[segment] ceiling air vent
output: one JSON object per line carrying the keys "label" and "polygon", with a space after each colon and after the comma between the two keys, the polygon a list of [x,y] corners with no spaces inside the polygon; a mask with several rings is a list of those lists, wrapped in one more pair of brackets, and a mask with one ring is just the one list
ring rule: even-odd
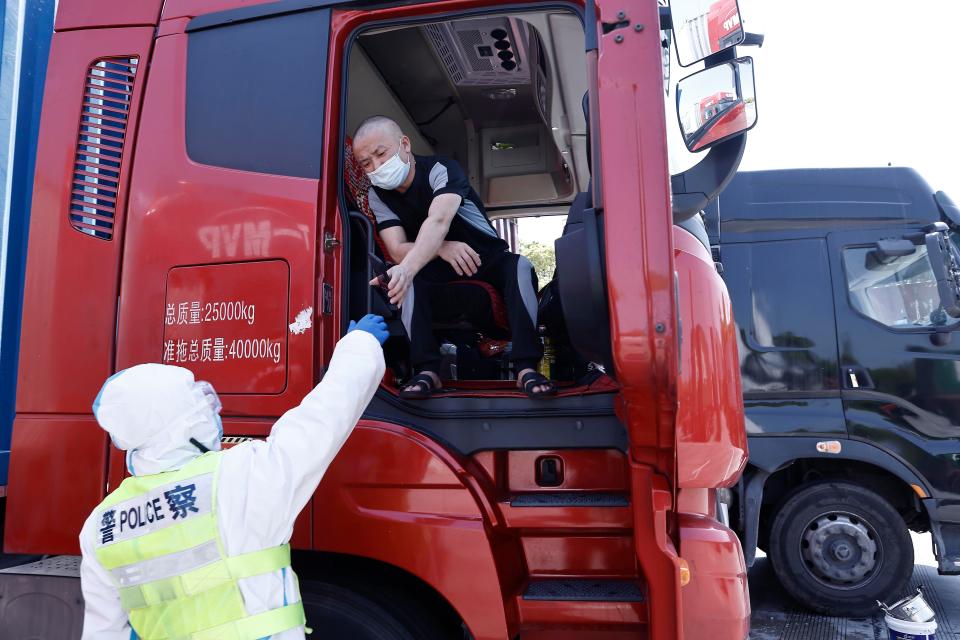
{"label": "ceiling air vent", "polygon": [[70,223],[78,232],[109,241],[113,236],[124,141],[128,122],[138,59],[125,57],[102,59],[93,63],[86,76],[74,169],[69,214]]}
{"label": "ceiling air vent", "polygon": [[428,24],[425,28],[438,54],[454,83],[459,83],[463,81],[463,74],[457,59],[445,39],[444,32],[439,24]]}
{"label": "ceiling air vent", "polygon": [[456,87],[513,86],[530,84],[531,80],[531,68],[537,61],[529,55],[530,39],[536,35],[524,20],[513,18],[498,17],[457,20],[425,25],[431,43]]}

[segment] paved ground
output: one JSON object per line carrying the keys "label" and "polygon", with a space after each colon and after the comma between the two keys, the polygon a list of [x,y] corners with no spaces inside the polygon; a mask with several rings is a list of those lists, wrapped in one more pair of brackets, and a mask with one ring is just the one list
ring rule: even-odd
{"label": "paved ground", "polygon": [[[766,558],[759,556],[749,575],[752,607],[753,611],[750,640],[888,640],[889,636],[881,615],[861,619],[820,616],[802,611],[780,587]],[[916,565],[911,585],[911,590],[922,584],[925,598],[935,611],[938,625],[937,640],[960,640],[960,576],[938,576],[933,558],[929,535],[913,535]]]}
{"label": "paved ground", "polygon": [[[802,611],[780,587],[766,558],[760,556],[749,574],[753,613],[750,640],[890,640],[880,614],[869,618],[846,618],[819,616]],[[922,584],[926,598],[935,611],[938,624],[937,640],[960,640],[960,576],[939,576],[936,571],[928,535],[914,535],[916,566],[910,589]],[[81,607],[78,591],[79,585],[70,580],[69,589],[62,594],[63,586],[54,578],[44,584],[52,590],[43,604],[48,610],[53,600],[62,600],[61,618],[77,618],[71,622],[78,630]],[[76,558],[54,558],[44,562],[45,573],[54,576],[78,576]],[[5,565],[10,566],[37,559],[29,556],[12,557],[0,555],[0,573]],[[4,594],[0,590],[0,606]],[[44,619],[49,618],[49,613],[43,613]],[[0,638],[6,637],[0,629]],[[32,635],[27,637],[49,637]]]}

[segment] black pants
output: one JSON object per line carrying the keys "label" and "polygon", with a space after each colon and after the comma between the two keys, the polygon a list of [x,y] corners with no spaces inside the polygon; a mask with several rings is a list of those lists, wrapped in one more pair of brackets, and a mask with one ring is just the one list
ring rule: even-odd
{"label": "black pants", "polygon": [[417,275],[401,306],[401,316],[411,342],[411,358],[415,371],[428,371],[439,373],[441,359],[437,342],[432,330],[433,318],[431,288],[441,286],[452,281],[472,279],[487,282],[503,295],[512,337],[511,359],[517,372],[527,368],[535,368],[542,357],[542,347],[536,327],[537,301],[537,280],[533,265],[524,257],[506,251],[483,258],[479,271],[470,278],[458,275],[448,263],[438,257],[427,264]]}

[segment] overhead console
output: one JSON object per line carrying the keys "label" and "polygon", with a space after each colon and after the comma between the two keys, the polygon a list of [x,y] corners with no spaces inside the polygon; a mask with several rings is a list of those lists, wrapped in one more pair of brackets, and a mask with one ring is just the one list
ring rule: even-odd
{"label": "overhead console", "polygon": [[430,24],[421,28],[445,71],[467,121],[472,125],[473,145],[478,145],[471,158],[480,170],[472,172],[478,179],[482,196],[489,205],[551,201],[570,196],[574,189],[568,167],[558,150],[551,132],[551,100],[553,91],[544,44],[536,29],[523,19],[501,16]]}
{"label": "overhead console", "polygon": [[[586,182],[584,124],[579,117],[579,102],[585,82],[585,55],[572,55],[562,48],[575,45],[574,34],[583,35],[578,17],[566,11],[556,10],[545,12],[514,13],[401,26],[391,25],[368,30],[359,37],[357,50],[351,58],[348,121],[353,125],[374,112],[390,115],[413,133],[416,153],[433,152],[458,160],[487,205],[499,206],[567,203]],[[568,116],[572,107],[578,112],[575,118]]]}
{"label": "overhead console", "polygon": [[422,27],[460,97],[462,107],[468,117],[480,123],[500,120],[513,125],[524,123],[549,124],[549,79],[539,36],[524,20],[507,17],[459,20],[430,24]]}

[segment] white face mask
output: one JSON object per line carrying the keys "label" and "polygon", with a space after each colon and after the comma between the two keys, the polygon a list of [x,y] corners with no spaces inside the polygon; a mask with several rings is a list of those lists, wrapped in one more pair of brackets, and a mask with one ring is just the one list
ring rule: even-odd
{"label": "white face mask", "polygon": [[366,174],[374,186],[387,190],[393,190],[400,186],[406,179],[409,173],[410,167],[409,162],[404,162],[400,157],[400,149],[399,147],[397,153],[374,171]]}

